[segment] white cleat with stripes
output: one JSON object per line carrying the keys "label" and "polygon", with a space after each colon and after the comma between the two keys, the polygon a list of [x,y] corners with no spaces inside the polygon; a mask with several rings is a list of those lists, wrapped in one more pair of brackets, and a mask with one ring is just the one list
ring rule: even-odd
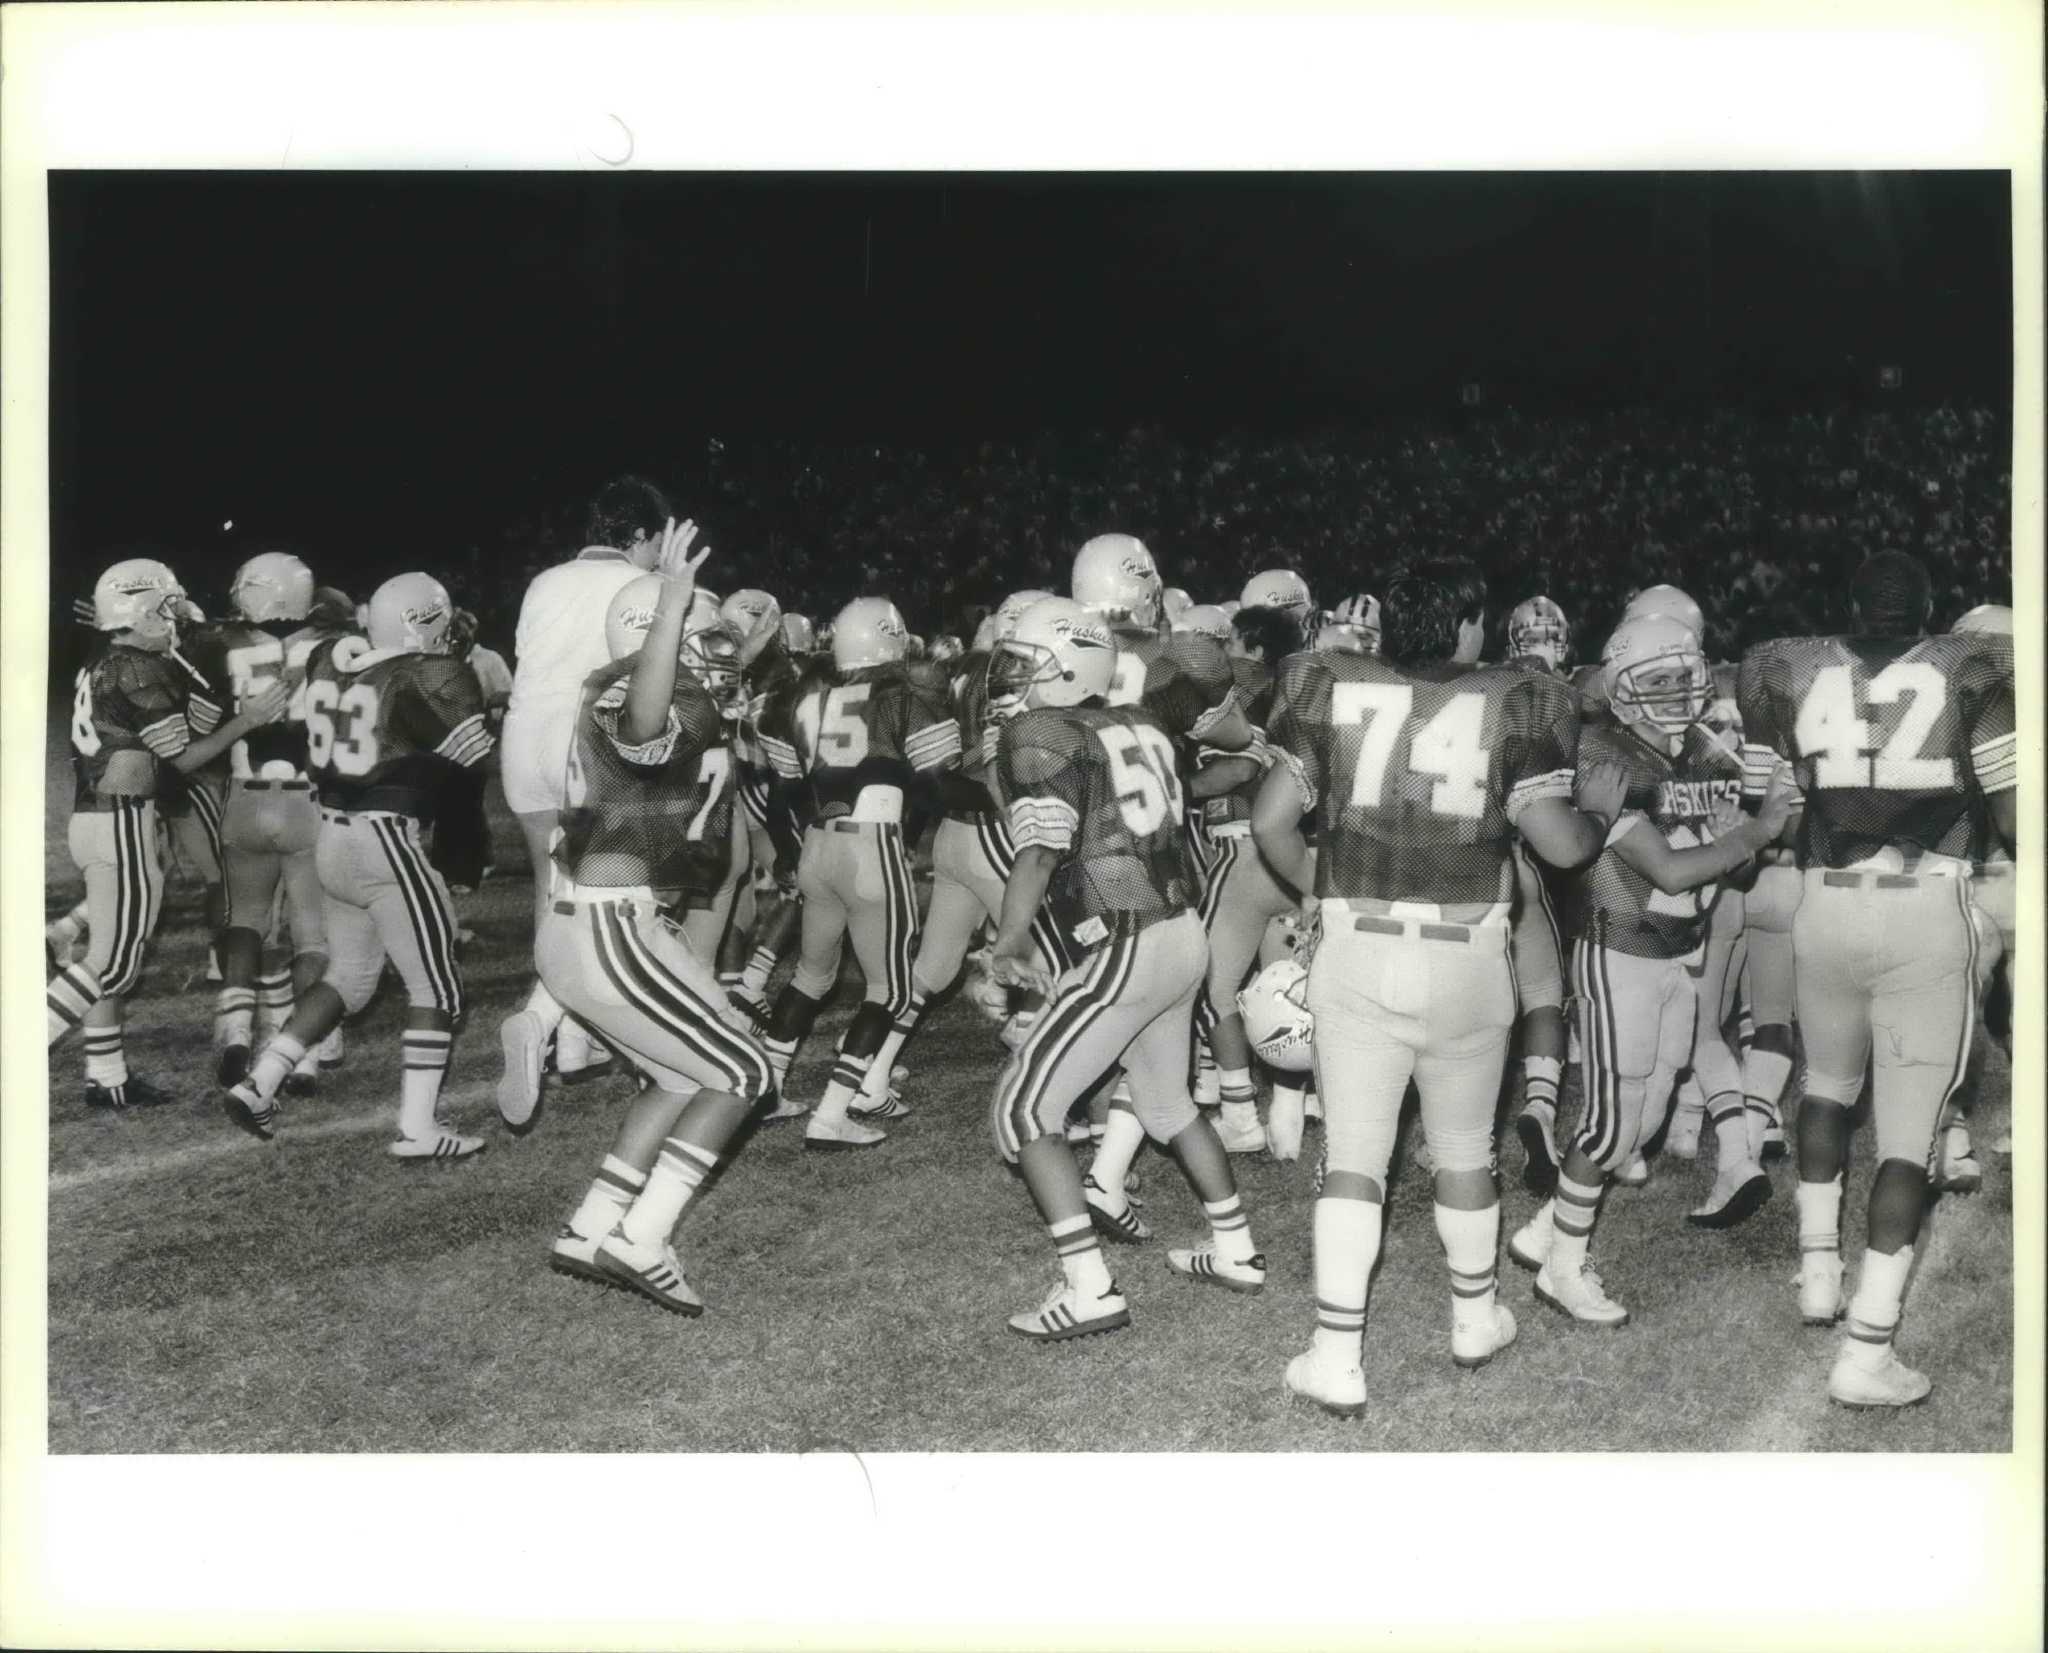
{"label": "white cleat with stripes", "polygon": [[549,1262],[554,1271],[577,1278],[608,1285],[616,1283],[614,1277],[599,1267],[596,1260],[596,1253],[602,1238],[586,1238],[565,1223],[551,1246]]}
{"label": "white cleat with stripes", "polygon": [[876,1124],[894,1121],[909,1117],[911,1110],[902,1100],[900,1095],[893,1085],[880,1101],[870,1106],[850,1106],[847,1117],[860,1122]]}
{"label": "white cleat with stripes", "polygon": [[522,1007],[504,1019],[499,1030],[504,1067],[496,1091],[497,1109],[508,1128],[519,1133],[529,1128],[540,1102],[547,1029],[540,1017]]}
{"label": "white cleat with stripes", "polygon": [[596,1246],[595,1264],[605,1277],[633,1289],[669,1311],[693,1318],[704,1310],[703,1300],[691,1289],[683,1275],[679,1259],[671,1244],[637,1244],[617,1229]]}
{"label": "white cleat with stripes", "polygon": [[266,1101],[251,1080],[244,1078],[227,1092],[223,1103],[229,1118],[236,1126],[265,1141],[274,1139],[280,1110],[274,1099]]}
{"label": "white cleat with stripes", "polygon": [[1131,1324],[1127,1302],[1112,1282],[1108,1291],[1092,1299],[1085,1299],[1075,1287],[1062,1281],[1037,1309],[1010,1316],[1007,1323],[1013,1332],[1039,1342],[1061,1341],[1124,1329]]}
{"label": "white cleat with stripes", "polygon": [[835,1120],[815,1115],[805,1129],[804,1146],[807,1151],[851,1151],[873,1147],[887,1140],[885,1132],[863,1125],[848,1115]]}
{"label": "white cleat with stripes", "polygon": [[1083,1177],[1083,1189],[1092,1222],[1097,1232],[1114,1241],[1127,1244],[1139,1243],[1151,1237],[1151,1230],[1137,1215],[1134,1202],[1125,1196],[1120,1210],[1113,1206],[1107,1193],[1091,1175]]}
{"label": "white cleat with stripes", "polygon": [[1540,1271],[1549,1259],[1555,1232],[1552,1219],[1552,1207],[1547,1201],[1527,1223],[1518,1228],[1508,1241],[1507,1250],[1510,1257],[1517,1265],[1532,1272]]}
{"label": "white cleat with stripes", "polygon": [[463,1135],[447,1129],[439,1129],[425,1137],[398,1137],[387,1146],[387,1154],[404,1163],[454,1163],[480,1155],[487,1145],[481,1138]]}
{"label": "white cleat with stripes", "polygon": [[1313,1349],[1290,1360],[1285,1373],[1285,1383],[1290,1392],[1337,1416],[1350,1418],[1362,1415],[1367,1407],[1367,1388],[1361,1366],[1328,1357],[1319,1350]]}
{"label": "white cleat with stripes", "polygon": [[1235,1261],[1221,1257],[1211,1242],[1192,1248],[1177,1248],[1167,1251],[1167,1262],[1176,1273],[1245,1294],[1254,1294],[1262,1291],[1266,1278],[1266,1263],[1262,1254],[1255,1254],[1247,1261]]}
{"label": "white cleat with stripes", "polygon": [[1248,1105],[1236,1114],[1228,1103],[1219,1108],[1220,1116],[1215,1123],[1216,1134],[1228,1154],[1254,1154],[1266,1151],[1268,1144],[1267,1132],[1257,1115],[1255,1106]]}

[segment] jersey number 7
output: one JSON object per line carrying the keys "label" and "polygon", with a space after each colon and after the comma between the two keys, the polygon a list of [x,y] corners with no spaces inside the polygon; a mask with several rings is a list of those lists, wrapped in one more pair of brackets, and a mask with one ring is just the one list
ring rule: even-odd
{"label": "jersey number 7", "polygon": [[[1411,732],[1405,772],[1433,778],[1428,805],[1437,814],[1475,820],[1484,813],[1489,765],[1484,740],[1485,695],[1461,692],[1453,694],[1437,713]],[[1412,685],[1377,682],[1344,682],[1332,686],[1331,721],[1338,727],[1364,725],[1353,772],[1349,806],[1358,811],[1389,808],[1388,780],[1394,754],[1413,707],[1414,691]]]}

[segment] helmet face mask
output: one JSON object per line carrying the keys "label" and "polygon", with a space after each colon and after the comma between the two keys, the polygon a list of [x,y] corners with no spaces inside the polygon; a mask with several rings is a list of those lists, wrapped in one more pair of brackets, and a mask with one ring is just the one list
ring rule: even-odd
{"label": "helmet face mask", "polygon": [[1609,641],[1603,656],[1602,682],[1614,716],[1622,723],[1648,731],[1670,743],[1682,737],[1688,728],[1704,717],[1712,700],[1712,676],[1697,637],[1679,618],[1661,615],[1625,622]]}
{"label": "helmet face mask", "polygon": [[1001,722],[1028,708],[1075,706],[1107,694],[1118,654],[1108,625],[1083,604],[1059,598],[1049,598],[1032,607],[1019,621],[1014,635],[996,642],[985,673],[986,695],[990,716]]}
{"label": "helmet face mask", "polygon": [[736,705],[744,686],[738,644],[729,627],[721,623],[692,631],[687,629],[680,643],[679,660],[682,667],[723,709]]}
{"label": "helmet face mask", "polygon": [[1545,595],[1523,600],[1510,614],[1507,631],[1510,657],[1540,657],[1554,670],[1562,670],[1570,657],[1570,630],[1568,620],[1559,606]]}
{"label": "helmet face mask", "polygon": [[1345,600],[1326,616],[1315,637],[1314,647],[1317,651],[1367,655],[1378,655],[1381,643],[1380,605],[1376,597],[1369,594],[1361,594]]}
{"label": "helmet face mask", "polygon": [[154,559],[136,558],[114,564],[100,575],[93,593],[93,626],[99,632],[126,632],[135,646],[166,653],[176,646],[179,622],[197,614],[171,569]]}

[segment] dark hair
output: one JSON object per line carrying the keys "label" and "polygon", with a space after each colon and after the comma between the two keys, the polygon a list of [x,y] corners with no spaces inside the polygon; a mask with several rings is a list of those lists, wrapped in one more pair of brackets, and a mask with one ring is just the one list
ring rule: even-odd
{"label": "dark hair", "polygon": [[1856,572],[1849,586],[1849,601],[1859,630],[1884,635],[1915,634],[1925,628],[1932,606],[1931,582],[1924,564],[1906,552],[1884,550],[1869,557]]}
{"label": "dark hair", "polygon": [[592,499],[586,518],[586,544],[624,550],[638,538],[655,538],[675,512],[666,494],[655,483],[636,475],[626,475],[606,483]]}
{"label": "dark hair", "polygon": [[1232,630],[1243,647],[1255,650],[1266,664],[1276,666],[1285,658],[1302,650],[1307,645],[1301,621],[1290,611],[1261,605],[1240,609],[1231,618]]}
{"label": "dark hair", "polygon": [[1452,557],[1428,560],[1395,575],[1382,598],[1382,656],[1399,665],[1419,665],[1447,660],[1457,652],[1460,624],[1483,618],[1488,594],[1486,578],[1476,563],[1468,559]]}

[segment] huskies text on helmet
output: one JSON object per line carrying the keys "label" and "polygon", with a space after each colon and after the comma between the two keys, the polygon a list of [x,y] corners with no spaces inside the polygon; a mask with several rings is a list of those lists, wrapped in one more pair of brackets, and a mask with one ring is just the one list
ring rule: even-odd
{"label": "huskies text on helmet", "polygon": [[185,593],[169,566],[150,558],[134,558],[115,563],[101,574],[93,591],[93,627],[101,632],[130,631],[139,641],[168,647],[175,643],[177,621],[185,614]]}
{"label": "huskies text on helmet", "polygon": [[1309,586],[1300,575],[1290,570],[1277,569],[1264,571],[1253,576],[1244,587],[1239,600],[1244,607],[1264,606],[1285,609],[1296,614],[1306,626],[1310,617],[1313,604]]}
{"label": "huskies text on helmet", "polygon": [[994,644],[986,670],[987,700],[991,715],[1001,720],[1028,708],[1071,706],[1107,695],[1117,660],[1117,645],[1106,621],[1088,607],[1068,599],[1050,597],[1031,607],[1019,620],[1012,635]]}
{"label": "huskies text on helmet", "polygon": [[1171,624],[1174,632],[1189,632],[1209,637],[1220,643],[1227,643],[1231,636],[1231,620],[1218,605],[1198,604],[1190,607]]}
{"label": "huskies text on helmet", "polygon": [[369,643],[374,649],[405,653],[431,654],[444,652],[453,616],[453,606],[446,588],[430,575],[414,572],[396,576],[380,585],[369,600],[366,628]]}
{"label": "huskies text on helmet", "polygon": [[1141,541],[1127,534],[1113,533],[1090,538],[1076,554],[1071,579],[1072,600],[1089,608],[1114,628],[1155,631],[1162,615],[1163,584],[1151,552]]}
{"label": "huskies text on helmet", "polygon": [[1246,1035],[1255,1053],[1271,1066],[1284,1072],[1305,1073],[1311,1069],[1315,1022],[1306,1002],[1307,970],[1293,956],[1279,958],[1262,968],[1236,997]]}
{"label": "huskies text on helmet", "polygon": [[832,631],[832,651],[836,668],[845,671],[901,662],[908,652],[910,634],[900,613],[892,602],[882,598],[862,597],[849,602],[834,619]]}

